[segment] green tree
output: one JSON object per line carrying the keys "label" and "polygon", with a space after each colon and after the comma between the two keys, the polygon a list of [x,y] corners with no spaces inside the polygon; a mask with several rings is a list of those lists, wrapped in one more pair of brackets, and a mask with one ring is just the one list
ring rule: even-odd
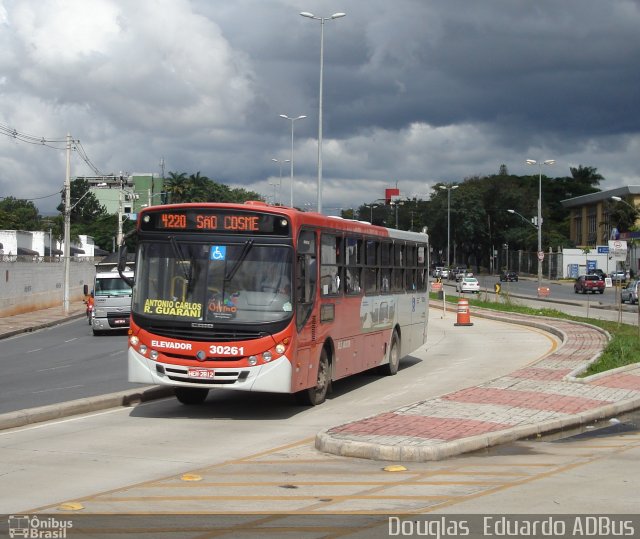
{"label": "green tree", "polygon": [[39,230],[41,218],[37,208],[32,201],[7,197],[0,201],[0,230]]}
{"label": "green tree", "polygon": [[[101,205],[96,197],[92,192],[88,180],[81,178],[77,178],[70,182],[70,219],[72,225],[88,225],[107,213],[105,207]],[[63,190],[61,194],[61,203],[57,206],[57,210],[64,214],[65,206],[65,191]]]}
{"label": "green tree", "polygon": [[187,186],[185,195],[188,202],[208,202],[208,192],[210,187],[211,181],[207,176],[202,175],[198,170],[195,174],[191,174],[187,180]]}
{"label": "green tree", "polygon": [[165,185],[165,190],[169,195],[169,202],[173,203],[190,202],[227,202],[242,203],[248,200],[264,200],[261,195],[253,191],[249,191],[242,188],[231,188],[226,185],[217,182],[203,175],[199,171],[194,174],[187,175],[185,172],[170,172]]}
{"label": "green tree", "polygon": [[171,203],[179,203],[184,201],[184,199],[187,187],[187,174],[183,172],[179,173],[175,172],[169,172],[168,177],[164,186],[164,190],[168,195],[168,201]]}
{"label": "green tree", "polygon": [[605,178],[597,172],[597,168],[593,167],[578,165],[578,167],[570,167],[570,171],[573,179],[579,183],[587,186],[594,187],[598,187],[600,182]]}

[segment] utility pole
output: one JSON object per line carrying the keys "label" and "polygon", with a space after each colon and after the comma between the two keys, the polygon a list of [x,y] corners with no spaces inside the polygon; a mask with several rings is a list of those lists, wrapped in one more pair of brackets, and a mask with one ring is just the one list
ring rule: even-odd
{"label": "utility pole", "polygon": [[124,185],[124,180],[122,175],[120,175],[119,205],[118,206],[118,223],[117,244],[118,250],[122,243],[123,231],[122,223],[123,207]]}
{"label": "utility pole", "polygon": [[70,194],[70,165],[71,137],[68,132],[66,146],[66,163],[65,186],[64,222],[64,279],[63,302],[63,309],[65,314],[69,314],[69,301],[70,293],[69,289],[70,275],[70,213],[71,209]]}

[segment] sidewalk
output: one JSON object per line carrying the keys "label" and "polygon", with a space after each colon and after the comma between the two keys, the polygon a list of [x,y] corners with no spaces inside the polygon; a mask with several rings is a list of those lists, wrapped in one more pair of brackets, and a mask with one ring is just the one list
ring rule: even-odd
{"label": "sidewalk", "polygon": [[611,417],[640,407],[640,363],[585,378],[575,378],[591,361],[597,358],[609,339],[608,335],[597,327],[558,319],[532,317],[475,309],[472,315],[536,327],[557,335],[562,342],[558,349],[532,365],[485,383],[322,431],[316,437],[315,445],[318,450],[338,455],[392,461],[419,461],[436,460],[540,434],[578,426],[600,419]]}
{"label": "sidewalk", "polygon": [[77,319],[86,315],[86,305],[81,301],[70,302],[68,314],[64,312],[62,305],[45,309],[38,310],[8,317],[0,317],[0,339],[7,338],[21,333],[33,331],[59,324],[67,320]]}

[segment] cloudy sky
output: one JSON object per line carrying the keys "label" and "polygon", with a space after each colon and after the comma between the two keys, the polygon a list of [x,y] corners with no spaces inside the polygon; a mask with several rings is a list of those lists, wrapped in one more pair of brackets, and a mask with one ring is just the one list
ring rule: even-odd
{"label": "cloudy sky", "polygon": [[[278,116],[308,116],[294,123],[294,204],[316,206],[321,22],[299,16],[303,10],[325,18],[342,11],[347,16],[324,23],[323,172],[323,210],[329,214],[383,197],[385,187],[399,187],[402,196],[428,197],[434,182],[458,182],[468,176],[494,174],[503,162],[513,174],[538,173],[523,163],[526,158],[557,160],[549,176],[566,176],[573,165],[595,166],[606,179],[602,189],[640,182],[640,1],[636,0],[259,0],[0,0],[0,129],[0,195],[32,199],[43,214],[53,212],[63,185],[65,173],[65,152],[6,135],[6,128],[44,140],[63,139],[68,132],[77,140],[100,173],[149,172],[174,171],[203,174],[224,184],[254,190],[288,204],[290,196],[289,164],[284,162],[280,189],[271,185],[279,182],[280,166],[271,160],[291,158],[291,122]],[[74,151],[70,175],[92,175],[94,171]]]}

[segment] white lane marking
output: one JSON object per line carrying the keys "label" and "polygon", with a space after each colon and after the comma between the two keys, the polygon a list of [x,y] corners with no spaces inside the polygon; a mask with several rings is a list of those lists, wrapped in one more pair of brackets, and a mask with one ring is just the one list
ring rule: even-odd
{"label": "white lane marking", "polygon": [[44,348],[39,348],[37,349],[29,350],[25,353],[31,353],[40,351]]}
{"label": "white lane marking", "polygon": [[83,385],[75,385],[73,386],[52,388],[50,388],[43,390],[31,392],[34,394],[44,393],[54,391],[69,389],[73,389],[83,387]]}
{"label": "white lane marking", "polygon": [[72,366],[73,365],[62,365],[60,366],[43,369],[38,370],[35,372],[44,372],[51,371],[64,368],[68,368]]}

